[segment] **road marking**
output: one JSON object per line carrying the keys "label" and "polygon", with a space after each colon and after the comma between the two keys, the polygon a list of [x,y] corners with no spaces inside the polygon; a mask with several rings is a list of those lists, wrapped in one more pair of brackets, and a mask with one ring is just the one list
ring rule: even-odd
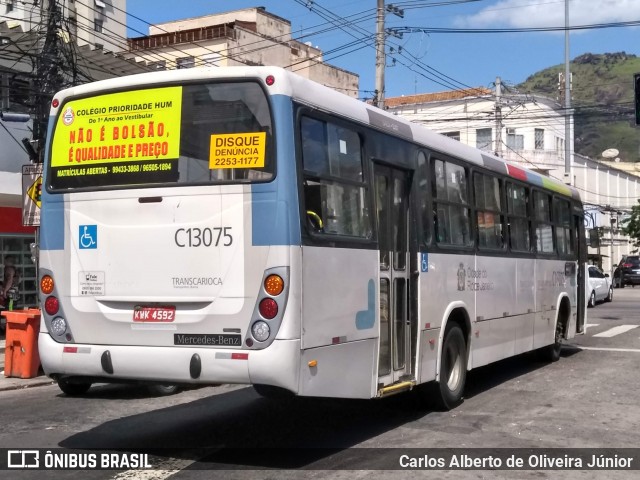
{"label": "road marking", "polygon": [[591,347],[576,345],[570,345],[573,347],[577,348],[581,350],[599,351],[622,352],[627,352],[640,353],[640,349],[615,348],[597,347]]}
{"label": "road marking", "polygon": [[605,331],[598,334],[593,335],[593,337],[612,337],[626,332],[635,329],[640,325],[620,325]]}
{"label": "road marking", "polygon": [[596,327],[600,325],[598,324],[592,323],[594,324],[586,324],[585,327],[585,332],[586,330],[587,329],[592,327]]}

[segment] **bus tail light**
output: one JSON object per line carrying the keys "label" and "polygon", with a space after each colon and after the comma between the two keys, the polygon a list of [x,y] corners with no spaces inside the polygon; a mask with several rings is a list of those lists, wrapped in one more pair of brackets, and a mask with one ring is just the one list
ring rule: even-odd
{"label": "bus tail light", "polygon": [[61,317],[55,317],[51,322],[51,327],[52,333],[59,336],[64,334],[66,332],[67,328],[67,324],[65,319]]}
{"label": "bus tail light", "polygon": [[54,296],[50,296],[46,298],[44,305],[46,313],[50,315],[54,315],[58,312],[59,308],[59,300]]}
{"label": "bus tail light", "polygon": [[49,275],[45,275],[41,278],[40,282],[40,286],[41,292],[45,294],[46,295],[48,295],[52,293],[54,288],[54,283],[53,278]]}
{"label": "bus tail light", "polygon": [[278,307],[277,303],[274,299],[270,298],[265,298],[260,302],[259,307],[259,311],[262,316],[266,319],[273,319],[277,315],[278,311]]}
{"label": "bus tail light", "polygon": [[270,334],[270,330],[269,326],[265,321],[259,320],[253,324],[251,331],[254,338],[259,342],[263,342],[268,339]]}
{"label": "bus tail light", "polygon": [[275,339],[283,320],[289,293],[289,267],[280,266],[266,269],[262,277],[261,287],[259,290],[244,342],[244,347],[252,349],[263,349],[268,347]]}
{"label": "bus tail light", "polygon": [[267,277],[264,282],[264,287],[266,292],[270,295],[274,297],[280,295],[284,289],[284,281],[279,275],[273,274]]}

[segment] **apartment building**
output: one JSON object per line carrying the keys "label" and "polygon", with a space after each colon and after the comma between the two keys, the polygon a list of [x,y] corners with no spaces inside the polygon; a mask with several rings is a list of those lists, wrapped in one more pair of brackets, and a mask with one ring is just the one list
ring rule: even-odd
{"label": "apartment building", "polygon": [[[126,49],[127,30],[126,25],[126,0],[56,0],[54,3],[66,29],[79,47],[88,46],[92,48],[103,49],[114,52]],[[10,28],[20,27],[23,32],[28,32],[40,27],[49,14],[50,2],[46,0],[0,0],[0,13],[2,20],[8,24]]]}
{"label": "apartment building", "polygon": [[271,65],[283,67],[305,77],[357,98],[359,85],[359,75],[323,62],[322,52],[319,48],[293,39],[290,21],[267,12],[263,7],[257,7],[179,20],[150,26],[148,36],[129,38],[129,51],[139,60],[144,60],[157,69],[188,68],[206,66]]}

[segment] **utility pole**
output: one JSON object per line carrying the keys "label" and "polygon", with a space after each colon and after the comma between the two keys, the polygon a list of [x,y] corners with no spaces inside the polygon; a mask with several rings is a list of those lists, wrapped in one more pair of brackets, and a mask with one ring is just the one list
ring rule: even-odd
{"label": "utility pole", "polygon": [[69,73],[69,66],[75,71],[75,65],[65,66],[62,56],[62,39],[60,35],[62,27],[62,15],[57,0],[48,0],[45,12],[44,1],[41,7],[41,17],[46,22],[44,42],[40,51],[36,56],[35,64],[34,99],[33,104],[34,108],[33,137],[37,154],[37,163],[42,163],[44,155],[44,149],[47,133],[47,127],[51,100],[54,94],[63,86],[64,80],[63,73]]}
{"label": "utility pole", "polygon": [[[376,92],[373,104],[384,110],[385,92],[385,78],[386,56],[385,48],[386,44],[385,17],[387,11],[402,18],[405,15],[403,10],[391,4],[387,5],[385,10],[384,0],[377,0],[376,40],[376,71],[375,88]],[[391,32],[392,35],[398,36],[396,33]]]}
{"label": "utility pole", "polygon": [[385,45],[385,34],[384,27],[385,21],[384,0],[377,0],[376,41],[376,75],[375,88],[376,92],[374,105],[375,105],[382,109],[384,108],[384,93],[385,84],[384,79],[386,62]]}
{"label": "utility pole", "polygon": [[496,132],[495,140],[496,144],[495,153],[496,156],[501,157],[502,155],[502,126],[501,103],[501,78],[496,76],[496,93],[495,110]]}
{"label": "utility pole", "polygon": [[571,172],[571,149],[572,145],[571,138],[571,83],[569,45],[569,0],[565,0],[565,67],[564,90],[565,122],[565,162],[564,183],[570,185],[572,184]]}

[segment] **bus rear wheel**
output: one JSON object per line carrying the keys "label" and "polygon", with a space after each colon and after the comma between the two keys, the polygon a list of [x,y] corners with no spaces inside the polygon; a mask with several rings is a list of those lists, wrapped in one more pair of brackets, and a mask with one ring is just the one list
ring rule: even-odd
{"label": "bus rear wheel", "polygon": [[438,388],[434,399],[437,407],[443,410],[449,410],[462,403],[467,371],[467,348],[465,338],[461,328],[456,324],[450,324],[446,329],[444,337],[441,355],[439,380],[437,383]]}
{"label": "bus rear wheel", "polygon": [[151,395],[158,396],[167,396],[175,394],[178,390],[178,386],[174,384],[157,384],[153,385],[149,385],[147,388]]}
{"label": "bus rear wheel", "polygon": [[79,396],[87,393],[90,388],[92,384],[89,382],[76,381],[64,378],[59,378],[57,382],[59,387],[61,391],[67,395],[72,396]]}
{"label": "bus rear wheel", "polygon": [[559,319],[557,323],[555,332],[554,343],[545,347],[543,347],[539,350],[540,360],[550,362],[555,362],[559,360],[561,352],[562,345],[562,341],[564,325]]}

